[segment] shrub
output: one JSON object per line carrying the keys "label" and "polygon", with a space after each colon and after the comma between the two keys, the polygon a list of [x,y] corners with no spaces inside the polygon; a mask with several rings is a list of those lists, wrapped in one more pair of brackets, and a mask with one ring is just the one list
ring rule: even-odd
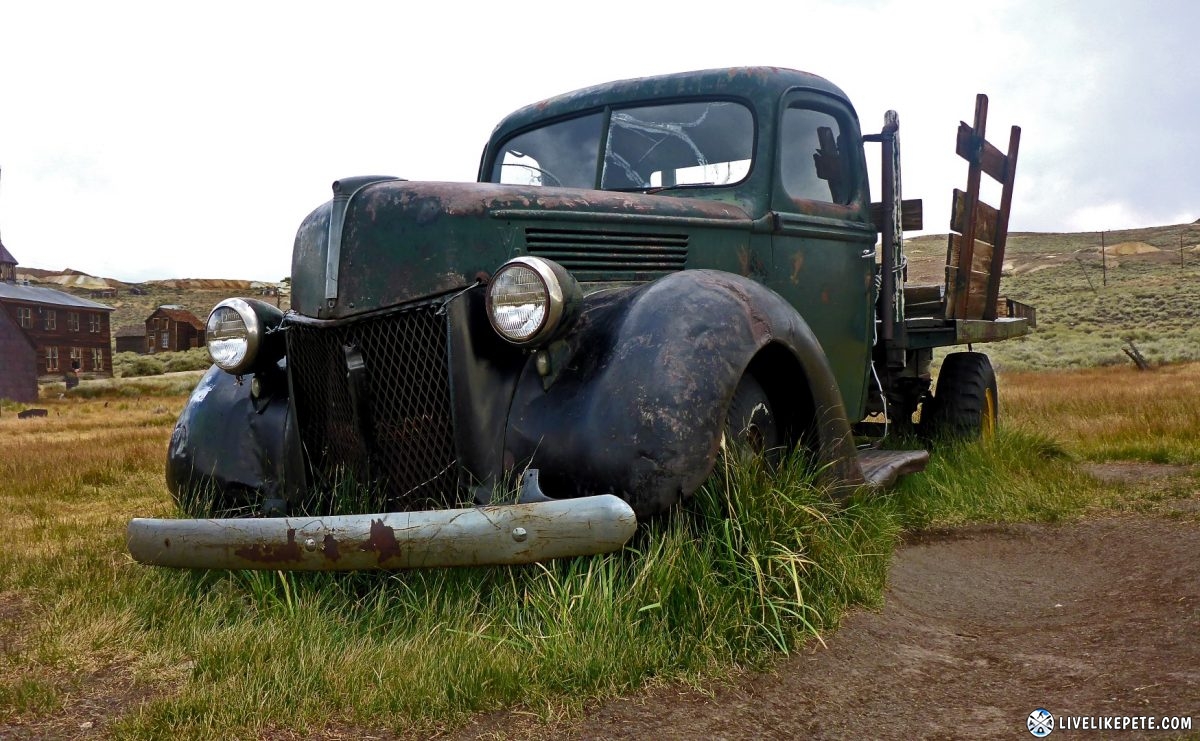
{"label": "shrub", "polygon": [[184,371],[207,370],[213,364],[206,348],[194,348],[186,351],[175,353],[166,353],[162,355],[165,362],[165,371],[169,373]]}
{"label": "shrub", "polygon": [[140,376],[159,375],[163,374],[165,371],[163,362],[156,357],[136,355],[135,357],[126,362],[122,363],[118,370],[120,376],[124,378]]}

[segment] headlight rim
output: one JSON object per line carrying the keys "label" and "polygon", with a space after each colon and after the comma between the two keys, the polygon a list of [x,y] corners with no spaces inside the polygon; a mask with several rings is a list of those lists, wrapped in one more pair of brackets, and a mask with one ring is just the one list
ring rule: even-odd
{"label": "headlight rim", "polygon": [[[489,323],[497,334],[506,341],[518,347],[529,347],[541,344],[554,337],[563,327],[564,315],[568,314],[572,299],[568,290],[564,289],[564,283],[573,280],[564,268],[547,259],[529,255],[522,255],[509,260],[496,270],[488,284],[486,292],[486,312]],[[537,329],[526,338],[515,338],[506,333],[497,323],[494,310],[494,302],[492,290],[496,280],[507,270],[515,266],[519,266],[532,270],[544,287],[548,299],[545,314]]]}
{"label": "headlight rim", "polygon": [[[261,320],[247,300],[235,297],[225,299],[217,303],[209,313],[206,323],[206,347],[214,364],[226,372],[235,375],[244,375],[253,368],[262,344],[263,329]],[[212,339],[208,330],[214,314],[222,308],[229,308],[235,311],[241,319],[246,329],[246,336],[247,348],[245,355],[241,361],[228,367],[217,360],[213,355],[211,348]]]}

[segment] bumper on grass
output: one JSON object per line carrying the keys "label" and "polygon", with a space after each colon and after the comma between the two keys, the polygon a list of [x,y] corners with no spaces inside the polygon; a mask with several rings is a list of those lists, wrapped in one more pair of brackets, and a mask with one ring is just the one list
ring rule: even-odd
{"label": "bumper on grass", "polygon": [[618,550],[634,534],[637,519],[629,505],[615,495],[458,509],[318,517],[231,519],[132,519],[127,528],[128,548],[135,560],[144,564],[184,568],[329,571],[444,567],[532,563],[556,558],[596,554]]}

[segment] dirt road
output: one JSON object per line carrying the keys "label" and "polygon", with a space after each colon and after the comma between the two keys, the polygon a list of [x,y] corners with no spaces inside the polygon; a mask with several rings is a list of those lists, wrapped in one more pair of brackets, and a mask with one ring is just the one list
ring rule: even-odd
{"label": "dirt road", "polygon": [[[627,739],[964,738],[1032,738],[1025,725],[1031,711],[1044,707],[1056,716],[1192,716],[1193,736],[1200,732],[1200,526],[1195,521],[1133,516],[1082,523],[971,528],[924,534],[896,552],[883,610],[850,614],[824,648],[816,646],[781,662],[774,673],[750,677],[705,693],[678,687],[658,688],[604,704],[576,723],[547,727],[510,715],[485,717],[456,737]],[[1108,738],[1179,737],[1183,733],[1059,730],[1050,737]]]}

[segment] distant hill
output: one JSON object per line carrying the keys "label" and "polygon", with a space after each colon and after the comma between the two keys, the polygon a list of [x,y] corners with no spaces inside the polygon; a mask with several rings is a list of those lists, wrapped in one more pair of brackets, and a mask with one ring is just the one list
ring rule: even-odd
{"label": "distant hill", "polygon": [[111,323],[113,338],[120,328],[135,325],[144,327],[145,319],[158,307],[165,304],[180,305],[204,321],[215,304],[228,297],[238,295],[254,297],[286,307],[290,306],[286,284],[232,279],[172,279],[130,283],[111,278],[94,276],[71,269],[56,271],[18,266],[17,279],[30,281],[32,285],[42,285],[94,300],[114,308]]}
{"label": "distant hill", "polygon": [[[1120,347],[1130,338],[1152,363],[1200,360],[1200,223],[1103,232],[1067,233],[1020,232],[1009,235],[1000,293],[1037,307],[1038,327],[1033,335],[1019,340],[988,345],[985,349],[999,366],[1018,370],[1129,363]],[[905,240],[911,282],[943,283],[947,235],[925,235]]]}

